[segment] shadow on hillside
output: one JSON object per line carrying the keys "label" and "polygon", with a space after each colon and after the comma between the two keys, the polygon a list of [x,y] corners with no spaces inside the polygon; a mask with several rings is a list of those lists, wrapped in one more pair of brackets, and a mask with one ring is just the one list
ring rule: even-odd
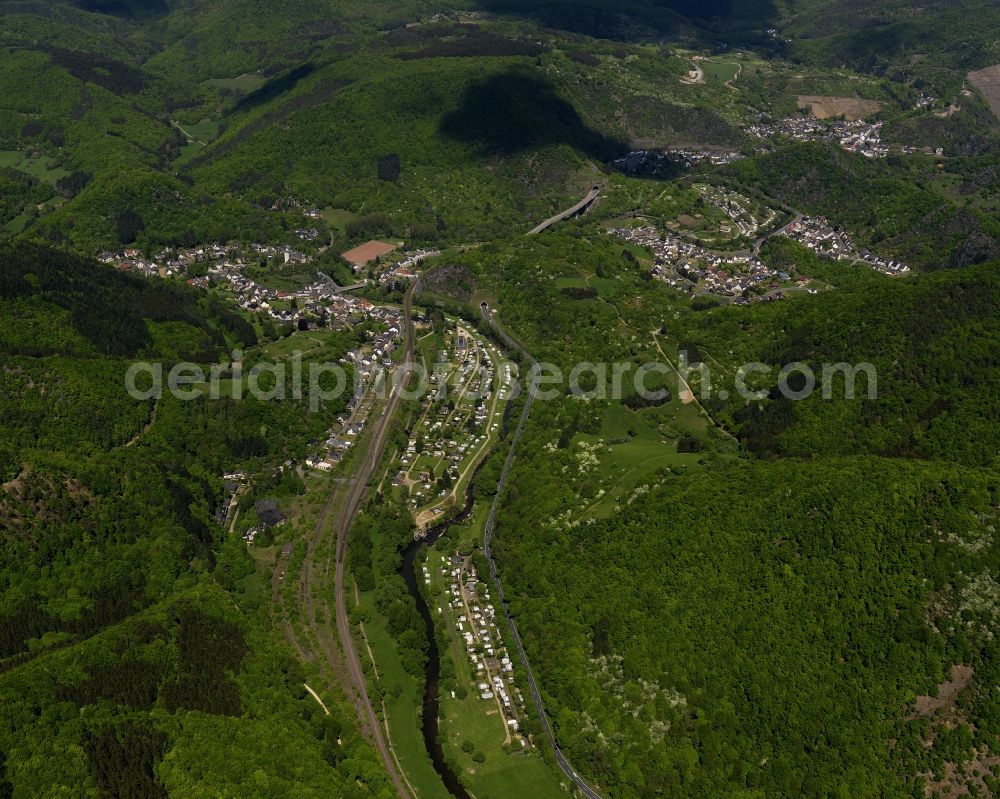
{"label": "shadow on hillside", "polygon": [[609,137],[587,126],[573,106],[557,95],[551,85],[537,77],[525,74],[509,73],[490,77],[471,86],[466,91],[459,108],[443,117],[439,131],[449,138],[469,144],[487,153],[512,154],[529,148],[566,143],[600,161],[608,161],[628,151],[627,143]]}
{"label": "shadow on hillside", "polygon": [[643,0],[520,0],[477,0],[477,5],[484,10],[494,13],[526,17],[547,27],[611,40],[626,40],[646,37],[653,33],[664,35],[685,32],[691,34],[690,21],[713,31],[755,28],[762,31],[778,18],[778,13],[773,0]]}
{"label": "shadow on hillside", "polygon": [[170,10],[166,0],[71,0],[73,5],[85,11],[128,19],[144,19],[161,17],[169,14]]}
{"label": "shadow on hillside", "polygon": [[314,63],[305,63],[271,79],[262,86],[239,100],[234,107],[234,111],[246,111],[268,103],[293,89],[299,82],[313,73],[316,68]]}

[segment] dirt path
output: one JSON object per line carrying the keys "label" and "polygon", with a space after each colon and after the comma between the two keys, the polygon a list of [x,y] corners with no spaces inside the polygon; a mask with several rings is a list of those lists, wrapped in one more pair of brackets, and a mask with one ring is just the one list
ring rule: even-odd
{"label": "dirt path", "polygon": [[321,707],[326,715],[330,715],[330,712],[325,704],[316,692],[307,683],[303,683],[303,685],[307,691],[316,701]]}
{"label": "dirt path", "polygon": [[[373,671],[377,680],[381,680],[378,670],[376,660],[373,653],[365,630],[363,621],[359,621],[359,628],[362,640],[364,643],[367,653],[372,664]],[[360,597],[358,588],[355,582],[354,589],[354,594],[355,606],[360,605]],[[386,720],[386,727],[388,731],[388,723]],[[383,711],[383,719],[385,715]]]}
{"label": "dirt path", "polygon": [[737,69],[736,73],[732,79],[725,81],[724,85],[730,89],[736,91],[740,91],[733,83],[740,78],[742,71],[742,63],[737,63]]}
{"label": "dirt path", "polygon": [[679,381],[683,386],[679,396],[682,402],[686,404],[694,403],[713,426],[725,436],[733,441],[737,440],[734,436],[717,423],[708,411],[703,406],[678,368],[666,355],[659,343],[657,331],[653,330],[652,335],[656,348],[667,364],[677,374]]}
{"label": "dirt path", "polygon": [[413,797],[419,797],[418,793],[406,775],[401,764],[395,754],[395,749],[392,740],[388,717],[386,712],[384,699],[381,704],[385,733],[392,753],[400,774],[405,782],[410,792]]}
{"label": "dirt path", "polygon": [[690,62],[693,68],[692,70],[695,74],[692,76],[684,76],[679,79],[681,83],[688,85],[700,84],[704,83],[704,72],[698,63],[693,58]]}
{"label": "dirt path", "polygon": [[153,424],[155,422],[159,405],[159,401],[157,398],[154,402],[152,411],[148,420],[141,430],[136,433],[130,440],[123,445],[124,448],[129,448],[134,446],[139,441],[141,437],[147,433]]}
{"label": "dirt path", "polygon": [[200,144],[203,148],[208,146],[206,143],[200,140],[196,139],[175,120],[171,119],[171,124],[177,128],[188,140],[189,142],[196,143]]}

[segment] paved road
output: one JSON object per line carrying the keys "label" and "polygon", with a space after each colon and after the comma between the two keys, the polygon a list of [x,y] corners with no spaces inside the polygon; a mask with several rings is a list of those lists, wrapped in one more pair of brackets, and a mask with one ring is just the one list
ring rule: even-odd
{"label": "paved road", "polygon": [[595,185],[592,189],[580,202],[543,222],[530,231],[528,235],[535,235],[543,231],[552,225],[558,222],[566,219],[578,213],[591,205],[596,199],[600,191],[600,187]]}
{"label": "paved road", "polygon": [[[364,672],[355,646],[345,600],[345,559],[350,528],[364,498],[372,475],[381,458],[394,414],[399,402],[403,382],[394,382],[383,413],[378,421],[367,452],[353,483],[336,523],[337,542],[334,585],[335,589],[336,622],[350,677],[357,694],[358,711],[370,731],[398,794],[404,799],[410,799],[411,794],[399,772],[394,755],[376,715],[367,688]],[[400,368],[405,369],[413,360],[412,296],[417,286],[416,282],[407,293],[404,303],[403,314],[405,322],[405,346]]]}
{"label": "paved road", "polygon": [[341,286],[327,274],[321,271],[317,270],[317,274],[323,278],[334,293],[343,293],[362,288],[368,285],[368,281],[364,280],[348,286]]}
{"label": "paved road", "polygon": [[[484,536],[484,554],[487,559],[491,576],[514,642],[526,673],[530,691],[546,734],[554,751],[556,760],[561,770],[576,786],[587,799],[603,799],[575,770],[562,753],[548,719],[547,714],[515,621],[510,613],[507,600],[497,572],[492,550],[492,542],[497,512],[508,477],[513,464],[517,445],[529,415],[534,396],[538,388],[539,376],[535,371],[524,403],[497,486],[497,490],[486,521]],[[512,352],[520,352],[531,366],[537,366],[535,359],[518,343],[507,334],[493,319],[489,309],[484,305],[481,310],[484,321],[491,325]]]}
{"label": "paved road", "polygon": [[766,241],[772,237],[780,235],[793,225],[802,220],[802,215],[798,212],[794,212],[793,219],[780,228],[763,235],[754,242],[752,250],[755,257],[759,255],[761,247]]}

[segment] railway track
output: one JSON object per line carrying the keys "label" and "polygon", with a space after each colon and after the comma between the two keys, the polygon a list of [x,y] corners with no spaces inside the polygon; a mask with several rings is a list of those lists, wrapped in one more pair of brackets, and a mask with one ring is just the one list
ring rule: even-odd
{"label": "railway track", "polygon": [[[336,482],[319,513],[308,539],[294,595],[295,608],[287,608],[282,626],[285,637],[303,660],[316,663],[328,681],[340,683],[351,698],[358,716],[362,731],[376,747],[397,793],[403,799],[413,799],[414,795],[405,781],[367,691],[366,679],[354,642],[346,603],[345,564],[350,528],[367,494],[368,484],[382,455],[413,355],[412,296],[417,287],[415,283],[405,296],[403,314],[405,322],[403,359],[396,371],[389,395],[374,425],[366,448],[349,479]],[[279,557],[272,578],[272,596],[276,603],[281,603],[287,593],[283,585],[291,565],[293,551],[286,548]],[[333,608],[326,589],[333,572]],[[371,402],[371,413],[376,413],[378,400],[371,395],[365,402]],[[302,623],[298,630],[291,620],[296,612]],[[337,636],[332,633],[335,624]]]}

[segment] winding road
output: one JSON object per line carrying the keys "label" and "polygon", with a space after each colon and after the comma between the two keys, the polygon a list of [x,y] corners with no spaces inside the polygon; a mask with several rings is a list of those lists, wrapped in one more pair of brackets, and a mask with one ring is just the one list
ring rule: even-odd
{"label": "winding road", "polygon": [[784,234],[789,228],[803,219],[803,215],[797,211],[791,211],[794,215],[791,220],[781,227],[757,238],[753,243],[752,252],[755,257],[759,255],[762,245],[770,238]]}
{"label": "winding road", "polygon": [[690,62],[693,68],[688,76],[681,77],[679,82],[690,85],[704,83],[704,72],[698,63],[693,58]]}
{"label": "winding road", "polygon": [[563,755],[551,726],[535,679],[515,621],[509,610],[508,602],[498,575],[492,549],[492,542],[498,510],[506,483],[513,464],[517,445],[528,418],[533,400],[538,388],[540,376],[537,370],[537,361],[517,342],[499,326],[484,302],[480,309],[485,323],[490,324],[511,351],[519,352],[532,367],[530,385],[497,486],[497,490],[486,521],[484,533],[484,554],[488,562],[490,573],[515,645],[526,673],[530,691],[543,727],[554,752],[557,763],[563,772],[575,785],[587,799],[603,799],[592,786],[582,778]]}

